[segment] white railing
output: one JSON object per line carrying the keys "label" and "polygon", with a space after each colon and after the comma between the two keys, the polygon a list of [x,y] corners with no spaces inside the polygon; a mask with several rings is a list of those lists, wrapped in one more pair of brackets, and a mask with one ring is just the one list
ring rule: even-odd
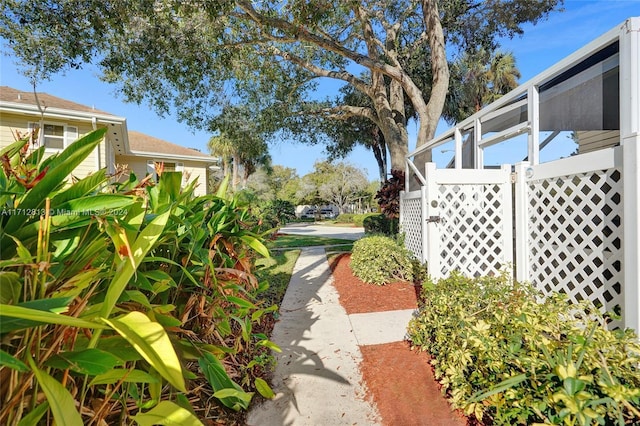
{"label": "white railing", "polygon": [[[408,155],[405,182],[421,181],[422,189],[401,197],[401,217],[408,247],[423,261],[439,256],[432,274],[442,277],[453,268],[475,275],[470,266],[479,256],[445,259],[451,249],[454,257],[468,249],[468,239],[482,251],[487,252],[496,240],[479,238],[488,231],[469,218],[436,219],[429,209],[443,207],[441,197],[432,200],[438,176],[435,166],[428,166],[422,176],[423,164],[413,164],[412,159],[433,152],[434,148],[453,141],[455,154],[451,164],[458,173],[471,174],[470,182],[484,175],[484,148],[527,134],[527,162],[516,165],[514,192],[515,201],[513,233],[509,242],[502,242],[501,252],[515,252],[515,278],[532,282],[545,294],[558,290],[567,293],[572,300],[590,299],[604,310],[622,311],[622,322],[613,324],[640,330],[640,77],[640,18],[631,18],[594,41]],[[618,72],[615,81],[608,80],[608,91],[619,84],[619,125],[593,123],[573,88],[591,78],[603,56],[606,70]],[[558,132],[619,129],[619,146],[546,163],[540,165],[540,151]],[[541,142],[541,108],[548,106],[555,82],[571,86],[561,88],[571,102],[557,103],[552,111],[542,110],[547,123],[544,131],[550,131],[552,136]],[[452,218],[469,198],[480,200],[486,195],[474,195],[465,188],[452,189],[440,187],[451,206]],[[474,236],[455,231],[449,232],[443,228],[452,219],[457,225],[462,220],[471,220]],[[562,106],[572,107],[570,124],[566,129],[554,114],[563,114]],[[608,102],[599,113],[604,121],[605,109],[616,114],[616,102]],[[512,213],[501,210],[503,216],[496,219],[505,223]],[[583,70],[584,76],[572,82],[572,77]],[[476,214],[487,216],[481,208]],[[414,201],[419,193],[422,202]],[[540,93],[548,97],[541,102]]]}
{"label": "white railing", "polygon": [[405,237],[405,246],[416,258],[422,262],[426,261],[423,248],[425,247],[423,238],[424,234],[423,229],[424,217],[426,210],[424,206],[425,198],[424,189],[415,191],[403,193],[401,195],[401,204],[400,223],[401,231]]}
{"label": "white railing", "polygon": [[[517,280],[530,282],[545,295],[560,292],[567,294],[571,301],[590,300],[604,312],[621,312],[624,304],[622,284],[624,280],[623,238],[624,234],[623,201],[622,148],[616,147],[539,165],[521,163],[516,166],[517,180],[515,193],[517,222],[515,236],[517,250],[516,275]],[[620,321],[613,321],[612,326],[621,326]]]}

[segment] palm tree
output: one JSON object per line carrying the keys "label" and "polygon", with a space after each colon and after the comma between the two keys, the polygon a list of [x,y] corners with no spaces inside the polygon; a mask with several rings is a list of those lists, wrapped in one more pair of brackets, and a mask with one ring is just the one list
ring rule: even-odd
{"label": "palm tree", "polygon": [[520,72],[517,68],[515,62],[515,58],[512,53],[507,53],[497,52],[492,56],[487,73],[487,78],[491,85],[485,100],[485,104],[491,103],[503,95],[514,89],[518,86],[518,80],[521,76]]}
{"label": "palm tree", "polygon": [[494,52],[490,54],[485,49],[481,48],[474,51],[467,52],[451,65],[451,85],[444,115],[445,119],[450,122],[459,122],[478,111],[484,106],[496,100],[503,95],[516,88],[518,84],[517,80],[522,76],[516,66],[515,59],[512,53]]}
{"label": "palm tree", "polygon": [[234,189],[238,180],[238,173],[237,169],[238,159],[238,154],[235,145],[231,139],[224,134],[222,134],[211,137],[208,143],[208,148],[212,156],[219,156],[222,160],[223,170],[223,175],[228,176],[231,172],[233,174],[231,181],[232,188]]}

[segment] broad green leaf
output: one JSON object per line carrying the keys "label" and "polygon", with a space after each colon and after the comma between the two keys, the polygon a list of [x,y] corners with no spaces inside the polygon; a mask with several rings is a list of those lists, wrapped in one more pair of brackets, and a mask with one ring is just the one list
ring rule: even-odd
{"label": "broad green leaf", "polygon": [[250,403],[253,396],[252,392],[248,393],[234,388],[226,388],[221,390],[214,393],[213,396],[220,400],[229,400],[234,401],[233,405],[229,407],[233,409],[233,410],[238,411],[241,409],[247,409]]}
{"label": "broad green leaf", "polygon": [[156,371],[177,389],[186,392],[185,384],[182,371],[182,367],[170,340],[163,327],[159,324],[150,320],[147,316],[140,312],[135,311],[117,319],[103,319],[103,321],[109,325],[130,343]]}
{"label": "broad green leaf", "polygon": [[233,296],[227,296],[227,300],[241,307],[249,309],[256,309],[257,307],[251,302],[245,299]]}
{"label": "broad green leaf", "polygon": [[127,208],[136,202],[132,197],[114,194],[96,194],[70,200],[52,209],[53,217],[66,216],[83,216],[106,215],[113,215],[117,217],[121,217],[127,215]]}
{"label": "broad green leaf", "polygon": [[563,380],[563,386],[567,393],[572,396],[581,391],[585,388],[586,384],[584,381],[573,377],[568,377]]}
{"label": "broad green leaf", "polygon": [[15,330],[46,324],[53,324],[66,325],[81,328],[88,328],[105,329],[104,325],[81,319],[59,314],[53,312],[62,312],[66,311],[70,298],[51,298],[49,299],[41,299],[22,303],[17,306],[0,304],[0,333],[4,333]]}
{"label": "broad green leaf", "polygon": [[132,253],[132,262],[127,259],[119,259],[117,270],[114,278],[109,285],[101,311],[102,317],[107,318],[110,314],[123,291],[143,259],[156,242],[162,233],[170,216],[170,210],[155,217],[140,233],[131,247]]}
{"label": "broad green leaf", "polygon": [[110,353],[94,348],[84,350],[71,352],[64,352],[56,354],[45,363],[45,365],[63,370],[67,368],[78,373],[85,375],[94,376],[105,373],[117,366],[123,364],[123,361]]}
{"label": "broad green leaf", "polygon": [[177,286],[174,280],[170,275],[163,271],[159,270],[152,270],[150,271],[146,271],[142,273],[148,279],[154,282],[152,291],[156,294],[159,294],[171,288],[175,288]]}
{"label": "broad green leaf", "polygon": [[53,209],[59,208],[61,204],[71,200],[81,198],[90,193],[100,185],[107,182],[106,169],[100,169],[86,177],[73,184],[69,187],[60,192],[51,198],[50,204]]}
{"label": "broad green leaf", "polygon": [[77,296],[86,288],[96,280],[98,275],[102,271],[99,269],[87,269],[76,274],[68,280],[55,292],[56,296],[63,297],[70,297],[72,298]]}
{"label": "broad green leaf", "polygon": [[0,303],[5,304],[17,304],[20,299],[20,292],[22,286],[20,280],[20,275],[15,272],[11,271],[0,271]]}
{"label": "broad green leaf", "polygon": [[125,290],[123,300],[127,300],[136,302],[148,309],[151,309],[152,306],[145,294],[137,290]]}
{"label": "broad green leaf", "polygon": [[29,370],[28,366],[21,361],[4,351],[0,350],[0,365],[9,367],[17,371],[24,372],[28,372]]}
{"label": "broad green leaf", "polygon": [[167,258],[161,257],[153,257],[149,256],[151,257],[146,257],[143,261],[144,263],[148,262],[152,263],[153,262],[161,262],[169,264],[177,267],[181,269],[181,273],[188,278],[189,281],[197,287],[202,287],[201,283],[193,277],[193,276],[184,266],[179,263]]}
{"label": "broad green leaf", "polygon": [[36,367],[33,361],[29,359],[32,370],[49,403],[49,405],[55,421],[58,425],[79,426],[83,425],[82,419],[75,406],[75,400],[66,388],[55,379]]}
{"label": "broad green leaf", "polygon": [[264,257],[269,259],[270,255],[269,251],[267,248],[260,240],[252,236],[244,235],[240,237],[243,242],[252,248],[258,253]]}
{"label": "broad green leaf", "polygon": [[241,387],[231,380],[222,364],[216,357],[209,353],[204,353],[203,357],[199,358],[198,361],[200,368],[215,392],[214,396],[220,400],[224,405],[237,411],[242,408],[247,409],[253,394],[244,392]]}
{"label": "broad green leaf", "polygon": [[44,401],[36,407],[18,422],[18,426],[32,426],[38,424],[40,420],[49,409],[49,405],[48,401]]}
{"label": "broad green leaf", "polygon": [[495,394],[503,392],[519,384],[527,379],[527,374],[519,374],[521,375],[514,376],[499,383],[487,390],[481,392],[477,392],[470,398],[468,402],[479,402],[484,400]]}
{"label": "broad green leaf", "polygon": [[164,192],[169,196],[171,201],[176,201],[181,193],[182,182],[183,172],[164,172],[160,178],[158,185],[158,189],[163,192]]}
{"label": "broad green leaf", "polygon": [[271,388],[267,383],[266,381],[260,378],[256,378],[254,382],[256,388],[259,393],[264,397],[268,399],[271,399],[275,397],[275,394]]}
{"label": "broad green leaf", "polygon": [[262,340],[258,342],[257,341],[257,345],[264,346],[276,352],[281,353],[282,351],[280,347],[276,344],[273,342],[269,340]]}
{"label": "broad green leaf", "polygon": [[137,351],[128,341],[119,335],[115,335],[105,338],[101,338],[98,343],[97,348],[110,353],[116,356],[123,361],[137,361],[142,359],[141,355]]}
{"label": "broad green leaf", "polygon": [[[43,179],[27,192],[17,207],[26,210],[39,208],[45,201],[45,199],[51,197],[53,190],[69,176],[72,172],[95,148],[103,139],[106,129],[98,129],[75,141],[57,156],[48,162],[48,170]],[[19,215],[15,215],[10,217],[5,226],[4,232],[11,234],[21,226],[25,218]]]}
{"label": "broad green leaf", "polygon": [[16,245],[16,252],[20,260],[24,264],[28,264],[33,263],[33,257],[29,250],[25,247],[21,239],[8,234],[6,235],[13,240]]}
{"label": "broad green leaf", "polygon": [[227,192],[230,180],[230,176],[226,175],[221,182],[216,192],[215,196],[222,199],[225,199]]}
{"label": "broad green leaf", "polygon": [[18,153],[25,145],[29,141],[24,139],[20,139],[0,150],[0,157],[7,155],[8,157],[12,157]]}
{"label": "broad green leaf", "polygon": [[197,417],[188,410],[170,401],[161,401],[157,406],[147,412],[138,414],[132,417],[138,425],[143,426],[163,425],[168,426],[201,426],[203,425]]}
{"label": "broad green leaf", "polygon": [[121,223],[123,227],[125,227],[126,232],[128,241],[135,241],[137,235],[141,226],[144,221],[146,210],[142,203],[143,202],[137,202],[128,208],[128,212],[127,215]]}
{"label": "broad green leaf", "polygon": [[154,308],[153,312],[155,320],[165,328],[172,327],[179,327],[183,324],[181,320],[170,315],[166,315],[155,312]]}
{"label": "broad green leaf", "polygon": [[114,369],[97,376],[89,383],[89,387],[96,385],[113,384],[120,382],[137,383],[157,383],[158,379],[146,372],[141,370]]}

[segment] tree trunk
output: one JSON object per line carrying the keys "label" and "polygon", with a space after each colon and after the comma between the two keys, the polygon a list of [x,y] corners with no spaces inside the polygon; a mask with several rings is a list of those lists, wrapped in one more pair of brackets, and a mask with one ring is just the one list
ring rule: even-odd
{"label": "tree trunk", "polygon": [[373,142],[371,147],[377,162],[380,181],[382,183],[386,182],[387,173],[386,164],[387,156],[387,152],[386,145],[384,141],[384,137],[378,127],[375,127],[372,133]]}
{"label": "tree trunk", "polygon": [[239,165],[239,161],[238,156],[234,155],[233,158],[232,180],[232,189],[235,193],[239,179],[239,169],[238,171]]}
{"label": "tree trunk", "polygon": [[438,8],[438,0],[422,0],[422,6],[428,41],[430,48],[432,61],[431,65],[433,78],[430,97],[429,101],[424,111],[419,111],[420,119],[420,125],[417,143],[417,147],[421,146],[433,138],[443,110],[449,85],[449,79],[450,75],[446,55],[445,41]]}

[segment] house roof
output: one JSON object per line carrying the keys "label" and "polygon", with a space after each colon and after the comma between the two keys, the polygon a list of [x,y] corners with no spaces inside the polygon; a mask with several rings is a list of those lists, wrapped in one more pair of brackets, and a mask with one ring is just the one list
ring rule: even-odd
{"label": "house roof", "polygon": [[[70,119],[105,125],[109,128],[108,136],[117,155],[133,155],[153,159],[170,159],[199,161],[209,163],[216,163],[218,159],[197,151],[137,132],[127,130],[126,118],[117,116],[107,112],[41,92],[37,92],[37,98],[44,111],[45,119],[62,120]],[[7,86],[0,86],[0,112],[7,112],[37,116],[41,116],[41,110],[37,107],[36,96],[33,91],[23,91]]]}
{"label": "house roof", "polygon": [[218,158],[212,157],[197,150],[178,145],[135,131],[128,131],[129,146],[131,153],[135,155],[156,158],[160,157],[165,158],[186,159],[209,162],[217,162]]}
{"label": "house roof", "polygon": [[[115,118],[119,118],[109,113],[91,107],[53,96],[43,92],[36,94],[40,105],[46,110],[51,108],[62,109],[70,111],[83,112],[92,114],[107,115],[111,115]],[[37,105],[35,92],[22,91],[6,86],[0,86],[0,101],[18,104],[28,106],[35,106]]]}
{"label": "house roof", "polygon": [[7,86],[0,86],[0,113],[10,113],[30,116],[37,120],[42,117],[46,120],[65,121],[69,120],[88,123],[94,128],[99,125],[108,127],[108,138],[117,153],[122,154],[128,151],[127,130],[126,119],[94,108],[57,97],[41,92],[37,93],[38,100],[42,108],[38,108],[35,94],[31,91],[23,91]]}

